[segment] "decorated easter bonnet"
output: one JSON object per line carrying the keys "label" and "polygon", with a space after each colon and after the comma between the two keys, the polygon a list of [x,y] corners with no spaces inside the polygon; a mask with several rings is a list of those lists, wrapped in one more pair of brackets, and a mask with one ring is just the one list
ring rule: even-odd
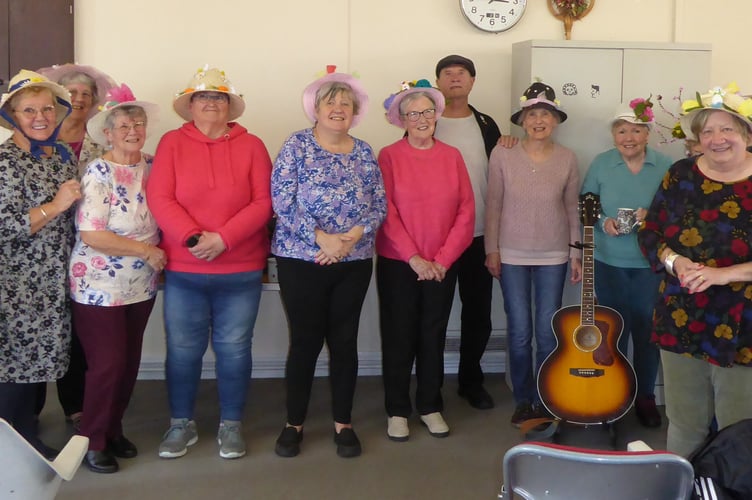
{"label": "decorated easter bonnet", "polygon": [[149,127],[156,122],[159,108],[156,104],[144,101],[140,101],[136,99],[131,90],[126,84],[121,84],[118,88],[117,86],[110,88],[105,97],[105,102],[100,108],[99,112],[87,121],[87,132],[95,142],[108,147],[109,143],[104,132],[107,118],[113,111],[126,106],[142,107],[147,117],[147,122]]}
{"label": "decorated easter bonnet", "polygon": [[511,122],[517,125],[521,125],[520,121],[522,114],[526,109],[531,108],[542,107],[558,114],[560,123],[566,121],[567,115],[560,107],[560,103],[556,97],[553,88],[546,84],[540,81],[536,81],[527,88],[520,100],[520,109],[513,114],[510,118]]}
{"label": "decorated easter bonnet", "polygon": [[412,94],[421,92],[429,94],[435,105],[436,113],[435,115],[437,119],[442,115],[445,108],[445,99],[442,93],[437,89],[431,86],[430,82],[426,79],[422,79],[411,81],[403,81],[399,91],[390,95],[383,103],[386,113],[386,117],[388,122],[400,128],[405,128],[400,116],[400,104],[404,98]]}
{"label": "decorated easter bonnet", "polygon": [[687,100],[682,103],[682,113],[679,119],[679,128],[675,126],[673,136],[681,138],[682,133],[688,140],[697,140],[691,129],[692,122],[697,112],[704,109],[714,109],[726,112],[739,118],[748,128],[752,133],[752,99],[740,94],[736,83],[732,82],[726,88],[714,87],[704,94],[697,93],[694,99]]}
{"label": "decorated easter bonnet", "polygon": [[30,143],[30,153],[36,158],[40,158],[44,153],[43,146],[53,147],[60,155],[64,161],[69,161],[71,157],[69,149],[64,144],[56,142],[62,122],[71,111],[70,95],[67,89],[35,72],[23,69],[9,81],[8,92],[3,94],[0,98],[0,126],[10,129],[17,129],[26,135],[17,125],[11,113],[9,103],[15,94],[25,89],[33,87],[41,87],[47,89],[52,93],[54,105],[56,109],[56,127],[48,138],[42,141],[26,136]]}
{"label": "decorated easter bonnet", "polygon": [[0,100],[0,126],[10,129],[16,128],[16,124],[12,116],[9,107],[9,103],[12,97],[21,90],[32,87],[42,87],[50,90],[53,96],[56,109],[56,122],[58,126],[71,111],[70,96],[69,92],[63,87],[40,74],[29,70],[22,69],[10,81],[8,85],[8,92],[3,94]]}
{"label": "decorated easter bonnet", "polygon": [[104,104],[108,90],[117,84],[110,76],[91,66],[68,63],[61,65],[56,65],[39,69],[38,72],[52,81],[59,83],[63,79],[67,76],[76,73],[81,73],[86,75],[94,81],[96,88],[97,101],[91,107],[88,118],[93,117],[98,111],[99,107]]}
{"label": "decorated easter bonnet", "polygon": [[368,109],[369,99],[365,89],[357,77],[344,73],[337,73],[335,65],[327,65],[325,74],[308,85],[304,90],[302,100],[304,112],[309,120],[315,124],[316,120],[316,95],[321,86],[330,82],[338,82],[348,85],[351,89],[358,103],[358,113],[353,116],[351,127],[357,126],[366,114]]}
{"label": "decorated easter bonnet", "polygon": [[633,124],[650,126],[654,123],[655,117],[652,109],[653,104],[650,100],[652,96],[646,99],[642,98],[636,98],[631,100],[628,104],[623,103],[618,106],[614,115],[610,122],[612,125],[618,121],[622,121]]}
{"label": "decorated easter bonnet", "polygon": [[206,91],[219,92],[228,95],[229,99],[229,110],[228,121],[234,121],[242,115],[245,109],[245,103],[242,94],[238,93],[235,88],[227,78],[224,71],[214,68],[209,68],[207,65],[202,68],[198,69],[185,88],[176,94],[173,103],[173,108],[177,114],[187,121],[191,121],[192,117],[190,111],[190,100],[193,93]]}

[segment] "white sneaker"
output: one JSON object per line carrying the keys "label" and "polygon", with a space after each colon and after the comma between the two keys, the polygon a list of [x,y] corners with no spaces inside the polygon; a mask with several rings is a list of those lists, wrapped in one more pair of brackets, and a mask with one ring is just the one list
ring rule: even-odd
{"label": "white sneaker", "polygon": [[430,434],[434,437],[442,438],[449,436],[449,428],[439,411],[432,413],[420,416],[421,421],[428,429]]}
{"label": "white sneaker", "polygon": [[409,431],[407,418],[403,417],[395,416],[393,417],[388,417],[388,425],[387,434],[389,439],[393,441],[402,442],[409,440]]}

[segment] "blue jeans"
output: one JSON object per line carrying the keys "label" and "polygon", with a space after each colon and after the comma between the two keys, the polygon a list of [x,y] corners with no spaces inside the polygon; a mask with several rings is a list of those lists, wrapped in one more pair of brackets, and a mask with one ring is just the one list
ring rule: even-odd
{"label": "blue jeans", "polygon": [[257,271],[226,274],[202,274],[165,271],[164,314],[167,345],[166,374],[171,414],[172,418],[192,418],[198,386],[202,369],[202,359],[211,340],[216,359],[215,367],[218,387],[221,420],[241,420],[252,368],[251,347],[252,337],[260,300],[262,285],[262,271]]}
{"label": "blue jeans", "polygon": [[[567,271],[567,264],[538,266],[502,264],[500,280],[507,320],[507,347],[509,351],[510,371],[514,397],[516,404],[539,401],[535,374],[545,359],[556,348],[556,340],[551,325],[552,316],[561,306],[563,289]],[[536,344],[535,365],[533,363],[532,339],[534,334]],[[533,324],[533,297],[535,314]]]}
{"label": "blue jeans", "polygon": [[638,397],[653,397],[659,362],[659,349],[650,342],[653,312],[662,275],[655,273],[649,268],[620,268],[595,260],[595,291],[599,305],[611,307],[620,313],[624,321],[623,331],[618,344],[620,350],[626,357],[630,335],[633,343],[633,365],[636,375]]}

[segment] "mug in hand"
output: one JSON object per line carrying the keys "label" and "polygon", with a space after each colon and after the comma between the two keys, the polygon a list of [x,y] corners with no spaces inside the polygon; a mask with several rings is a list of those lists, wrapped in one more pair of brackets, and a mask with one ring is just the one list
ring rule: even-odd
{"label": "mug in hand", "polygon": [[620,234],[629,234],[640,224],[637,220],[636,214],[636,210],[631,208],[617,208],[616,222],[617,232]]}

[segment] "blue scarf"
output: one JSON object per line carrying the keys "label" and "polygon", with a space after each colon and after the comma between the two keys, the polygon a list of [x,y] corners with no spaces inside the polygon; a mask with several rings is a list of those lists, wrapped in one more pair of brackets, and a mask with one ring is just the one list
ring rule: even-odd
{"label": "blue scarf", "polygon": [[7,113],[5,109],[0,110],[0,116],[10,123],[12,127],[18,130],[29,140],[31,145],[30,152],[34,158],[40,159],[44,154],[43,147],[50,146],[57,150],[64,162],[70,161],[71,157],[69,150],[67,146],[57,141],[62,122],[72,111],[72,107],[69,102],[55,95],[56,102],[66,108],[65,117],[60,122],[49,137],[44,140],[39,140],[33,139],[26,135],[23,131],[15,122],[11,116]]}

